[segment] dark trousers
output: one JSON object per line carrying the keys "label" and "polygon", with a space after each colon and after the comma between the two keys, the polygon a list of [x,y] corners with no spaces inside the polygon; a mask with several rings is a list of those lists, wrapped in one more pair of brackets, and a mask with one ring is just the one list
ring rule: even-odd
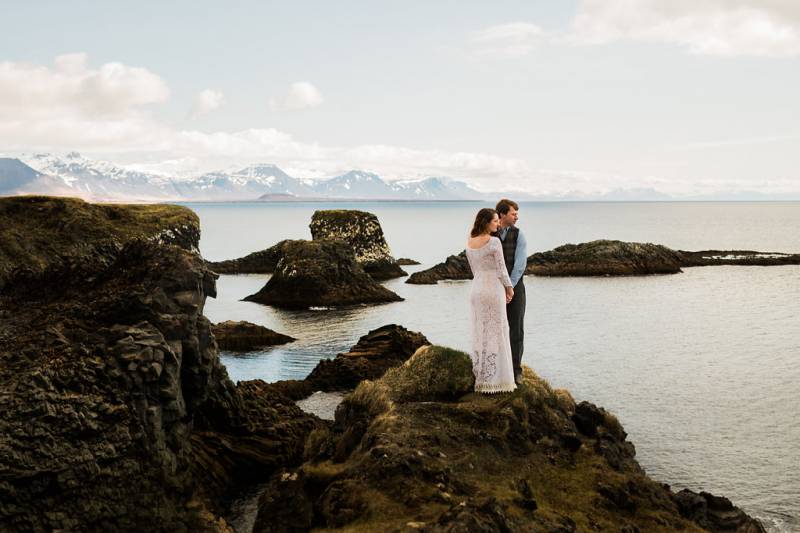
{"label": "dark trousers", "polygon": [[523,279],[522,277],[514,288],[514,296],[511,302],[506,306],[507,315],[510,331],[510,342],[511,346],[513,367],[515,376],[520,375],[522,371],[521,364],[524,346],[524,320],[526,305],[526,294]]}

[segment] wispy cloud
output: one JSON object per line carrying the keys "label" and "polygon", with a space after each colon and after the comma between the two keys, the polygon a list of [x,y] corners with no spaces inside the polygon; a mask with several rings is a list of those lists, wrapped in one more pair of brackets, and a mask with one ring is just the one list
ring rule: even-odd
{"label": "wispy cloud", "polygon": [[547,30],[533,23],[521,21],[487,27],[474,33],[470,41],[470,47],[476,47],[478,55],[493,57],[516,57],[528,55],[540,44],[557,44],[573,46],[591,46],[623,41],[672,44],[684,48],[691,54],[713,56],[800,57],[800,3],[774,0],[582,0],[579,5],[570,27],[562,30]]}
{"label": "wispy cloud", "polygon": [[280,98],[274,98],[270,100],[270,107],[274,110],[286,110],[293,111],[316,107],[322,104],[324,100],[320,91],[312,84],[308,82],[296,82],[291,85],[285,95]]}
{"label": "wispy cloud", "polygon": [[800,3],[771,0],[584,0],[579,7],[573,23],[572,36],[576,42],[593,43],[605,43],[622,40],[669,43],[686,47],[693,54],[720,56],[800,56]]}

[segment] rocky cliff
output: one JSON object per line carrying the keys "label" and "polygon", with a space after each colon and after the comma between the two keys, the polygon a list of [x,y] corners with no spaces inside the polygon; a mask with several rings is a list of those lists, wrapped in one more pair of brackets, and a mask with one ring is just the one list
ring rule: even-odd
{"label": "rocky cliff", "polygon": [[176,244],[188,250],[195,250],[200,236],[198,217],[190,210],[176,206],[158,205],[138,205],[90,204],[78,199],[40,196],[3,197],[0,204],[0,290],[11,276],[39,276],[49,269],[67,268],[70,263],[92,253],[95,247],[119,247],[125,242],[135,239],[162,244]]}
{"label": "rocky cliff", "polygon": [[243,484],[259,479],[301,458],[306,435],[322,422],[302,412],[290,401],[253,383],[233,385],[219,361],[209,322],[202,314],[205,298],[214,294],[214,276],[195,252],[200,229],[195,216],[176,206],[100,206],[77,201],[36,197],[0,199],[0,212],[5,217],[0,248],[5,282],[0,296],[0,479],[0,531],[85,530],[168,530],[229,531],[222,517],[226,496]]}
{"label": "rocky cliff", "polygon": [[298,468],[288,468],[273,475],[261,497],[254,532],[327,530],[456,532],[695,531],[763,532],[763,527],[725,499],[684,490],[678,494],[648,478],[635,459],[634,448],[615,416],[587,402],[577,404],[566,390],[554,390],[526,366],[522,384],[515,392],[494,396],[473,394],[472,365],[466,354],[438,346],[423,346],[407,361],[374,381],[364,381],[338,406],[333,426],[310,433],[305,450],[306,461]]}

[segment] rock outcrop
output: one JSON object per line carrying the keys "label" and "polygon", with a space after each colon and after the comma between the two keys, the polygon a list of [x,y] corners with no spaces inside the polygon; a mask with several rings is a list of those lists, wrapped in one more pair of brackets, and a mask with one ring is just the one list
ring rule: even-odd
{"label": "rock outcrop", "polygon": [[274,331],[268,328],[245,321],[227,321],[212,325],[212,331],[216,339],[219,348],[223,350],[240,351],[250,351],[269,346],[284,344],[297,340],[289,336]]}
{"label": "rock outcrop", "polygon": [[377,381],[364,381],[339,405],[332,428],[312,431],[305,445],[305,462],[298,468],[288,468],[273,475],[259,501],[259,511],[254,531],[302,531],[310,529],[351,528],[366,531],[424,531],[428,532],[493,531],[711,531],[764,532],[760,524],[737,509],[701,495],[705,504],[648,478],[635,459],[635,451],[618,421],[608,412],[587,403],[576,404],[568,392],[554,389],[525,367],[522,384],[515,392],[492,397],[473,393],[471,362],[466,354],[437,346],[423,346],[404,364],[388,371]]}
{"label": "rock outcrop", "polygon": [[354,389],[362,380],[374,380],[379,378],[390,368],[403,364],[420,347],[429,343],[425,336],[420,333],[409,331],[401,326],[387,325],[372,331],[363,336],[348,352],[339,354],[335,358],[320,361],[305,380],[313,391],[338,391]]}
{"label": "rock outcrop", "polygon": [[[606,240],[598,240],[585,243],[564,245],[549,251],[536,253],[527,258],[526,275],[550,276],[626,276],[680,273],[685,267],[728,265],[753,265],[764,266],[800,264],[800,254],[738,250],[725,251],[709,250],[696,252],[671,249],[662,245]],[[451,255],[444,262],[422,271],[413,273],[406,282],[412,284],[435,284],[441,280],[456,280],[473,279],[464,251],[457,255]]]}
{"label": "rock outcrop", "polygon": [[681,256],[681,263],[683,267],[731,265],[746,266],[769,266],[792,265],[800,265],[800,254],[796,254],[777,252],[762,252],[746,250],[731,250],[723,251],[719,250],[689,251],[677,251]]}
{"label": "rock outcrop", "polygon": [[[183,207],[165,206],[102,206],[73,200],[41,198],[0,199],[0,212],[12,217],[15,240],[4,231],[0,251],[4,264],[4,286],[0,294],[0,479],[0,531],[91,530],[167,530],[230,531],[222,517],[228,493],[300,460],[307,435],[324,423],[300,410],[292,401],[253,382],[233,385],[219,361],[210,323],[202,314],[206,296],[215,294],[215,276],[196,253],[199,224]],[[149,224],[142,214],[157,212]],[[169,228],[169,219],[179,224]]]}
{"label": "rock outcrop", "polygon": [[418,265],[421,263],[413,259],[407,258],[398,258],[397,260],[397,264],[403,266],[409,266]]}
{"label": "rock outcrop", "polygon": [[355,210],[318,210],[313,214],[310,227],[313,240],[340,240],[346,242],[352,249],[356,260],[368,274],[377,280],[385,280],[408,275],[400,267],[392,256],[377,217],[371,213]]}
{"label": "rock outcrop", "polygon": [[221,274],[234,274],[273,273],[283,254],[283,246],[294,241],[289,240],[284,240],[266,249],[249,254],[241,258],[216,262],[207,261],[208,267],[215,272]]}
{"label": "rock outcrop", "polygon": [[196,249],[200,234],[198,217],[188,208],[166,205],[139,205],[91,204],[79,199],[41,196],[18,196],[0,198],[0,290],[10,277],[36,277],[49,270],[56,271],[68,269],[70,264],[91,253],[95,247],[119,248],[125,243],[135,239],[162,244],[176,244],[187,249]]}
{"label": "rock outcrop", "polygon": [[471,270],[466,257],[466,251],[463,251],[457,255],[452,255],[446,258],[445,262],[438,264],[433,267],[412,274],[406,282],[410,284],[435,284],[441,280],[468,280],[473,278]]}
{"label": "rock outcrop", "polygon": [[681,272],[681,254],[664,246],[647,243],[636,243],[608,240],[598,240],[585,243],[563,245],[552,250],[531,255],[528,259],[526,273],[542,276],[615,276],[661,274],[671,274]]}
{"label": "rock outcrop", "polygon": [[355,260],[349,246],[345,242],[321,240],[323,241],[289,241],[283,245],[283,254],[271,278],[261,290],[244,299],[278,307],[299,309],[313,307],[332,307],[368,303],[380,303],[402,301],[401,297],[381,285],[371,278]]}

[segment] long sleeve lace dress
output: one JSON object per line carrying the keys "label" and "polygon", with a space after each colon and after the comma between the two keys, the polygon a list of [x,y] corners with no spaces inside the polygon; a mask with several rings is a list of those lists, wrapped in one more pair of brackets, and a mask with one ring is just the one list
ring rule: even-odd
{"label": "long sleeve lace dress", "polygon": [[509,327],[506,312],[505,287],[512,287],[504,261],[501,240],[492,236],[485,245],[476,249],[466,246],[466,255],[474,277],[472,282],[470,296],[472,360],[476,391],[489,393],[513,391],[516,387],[513,370]]}

